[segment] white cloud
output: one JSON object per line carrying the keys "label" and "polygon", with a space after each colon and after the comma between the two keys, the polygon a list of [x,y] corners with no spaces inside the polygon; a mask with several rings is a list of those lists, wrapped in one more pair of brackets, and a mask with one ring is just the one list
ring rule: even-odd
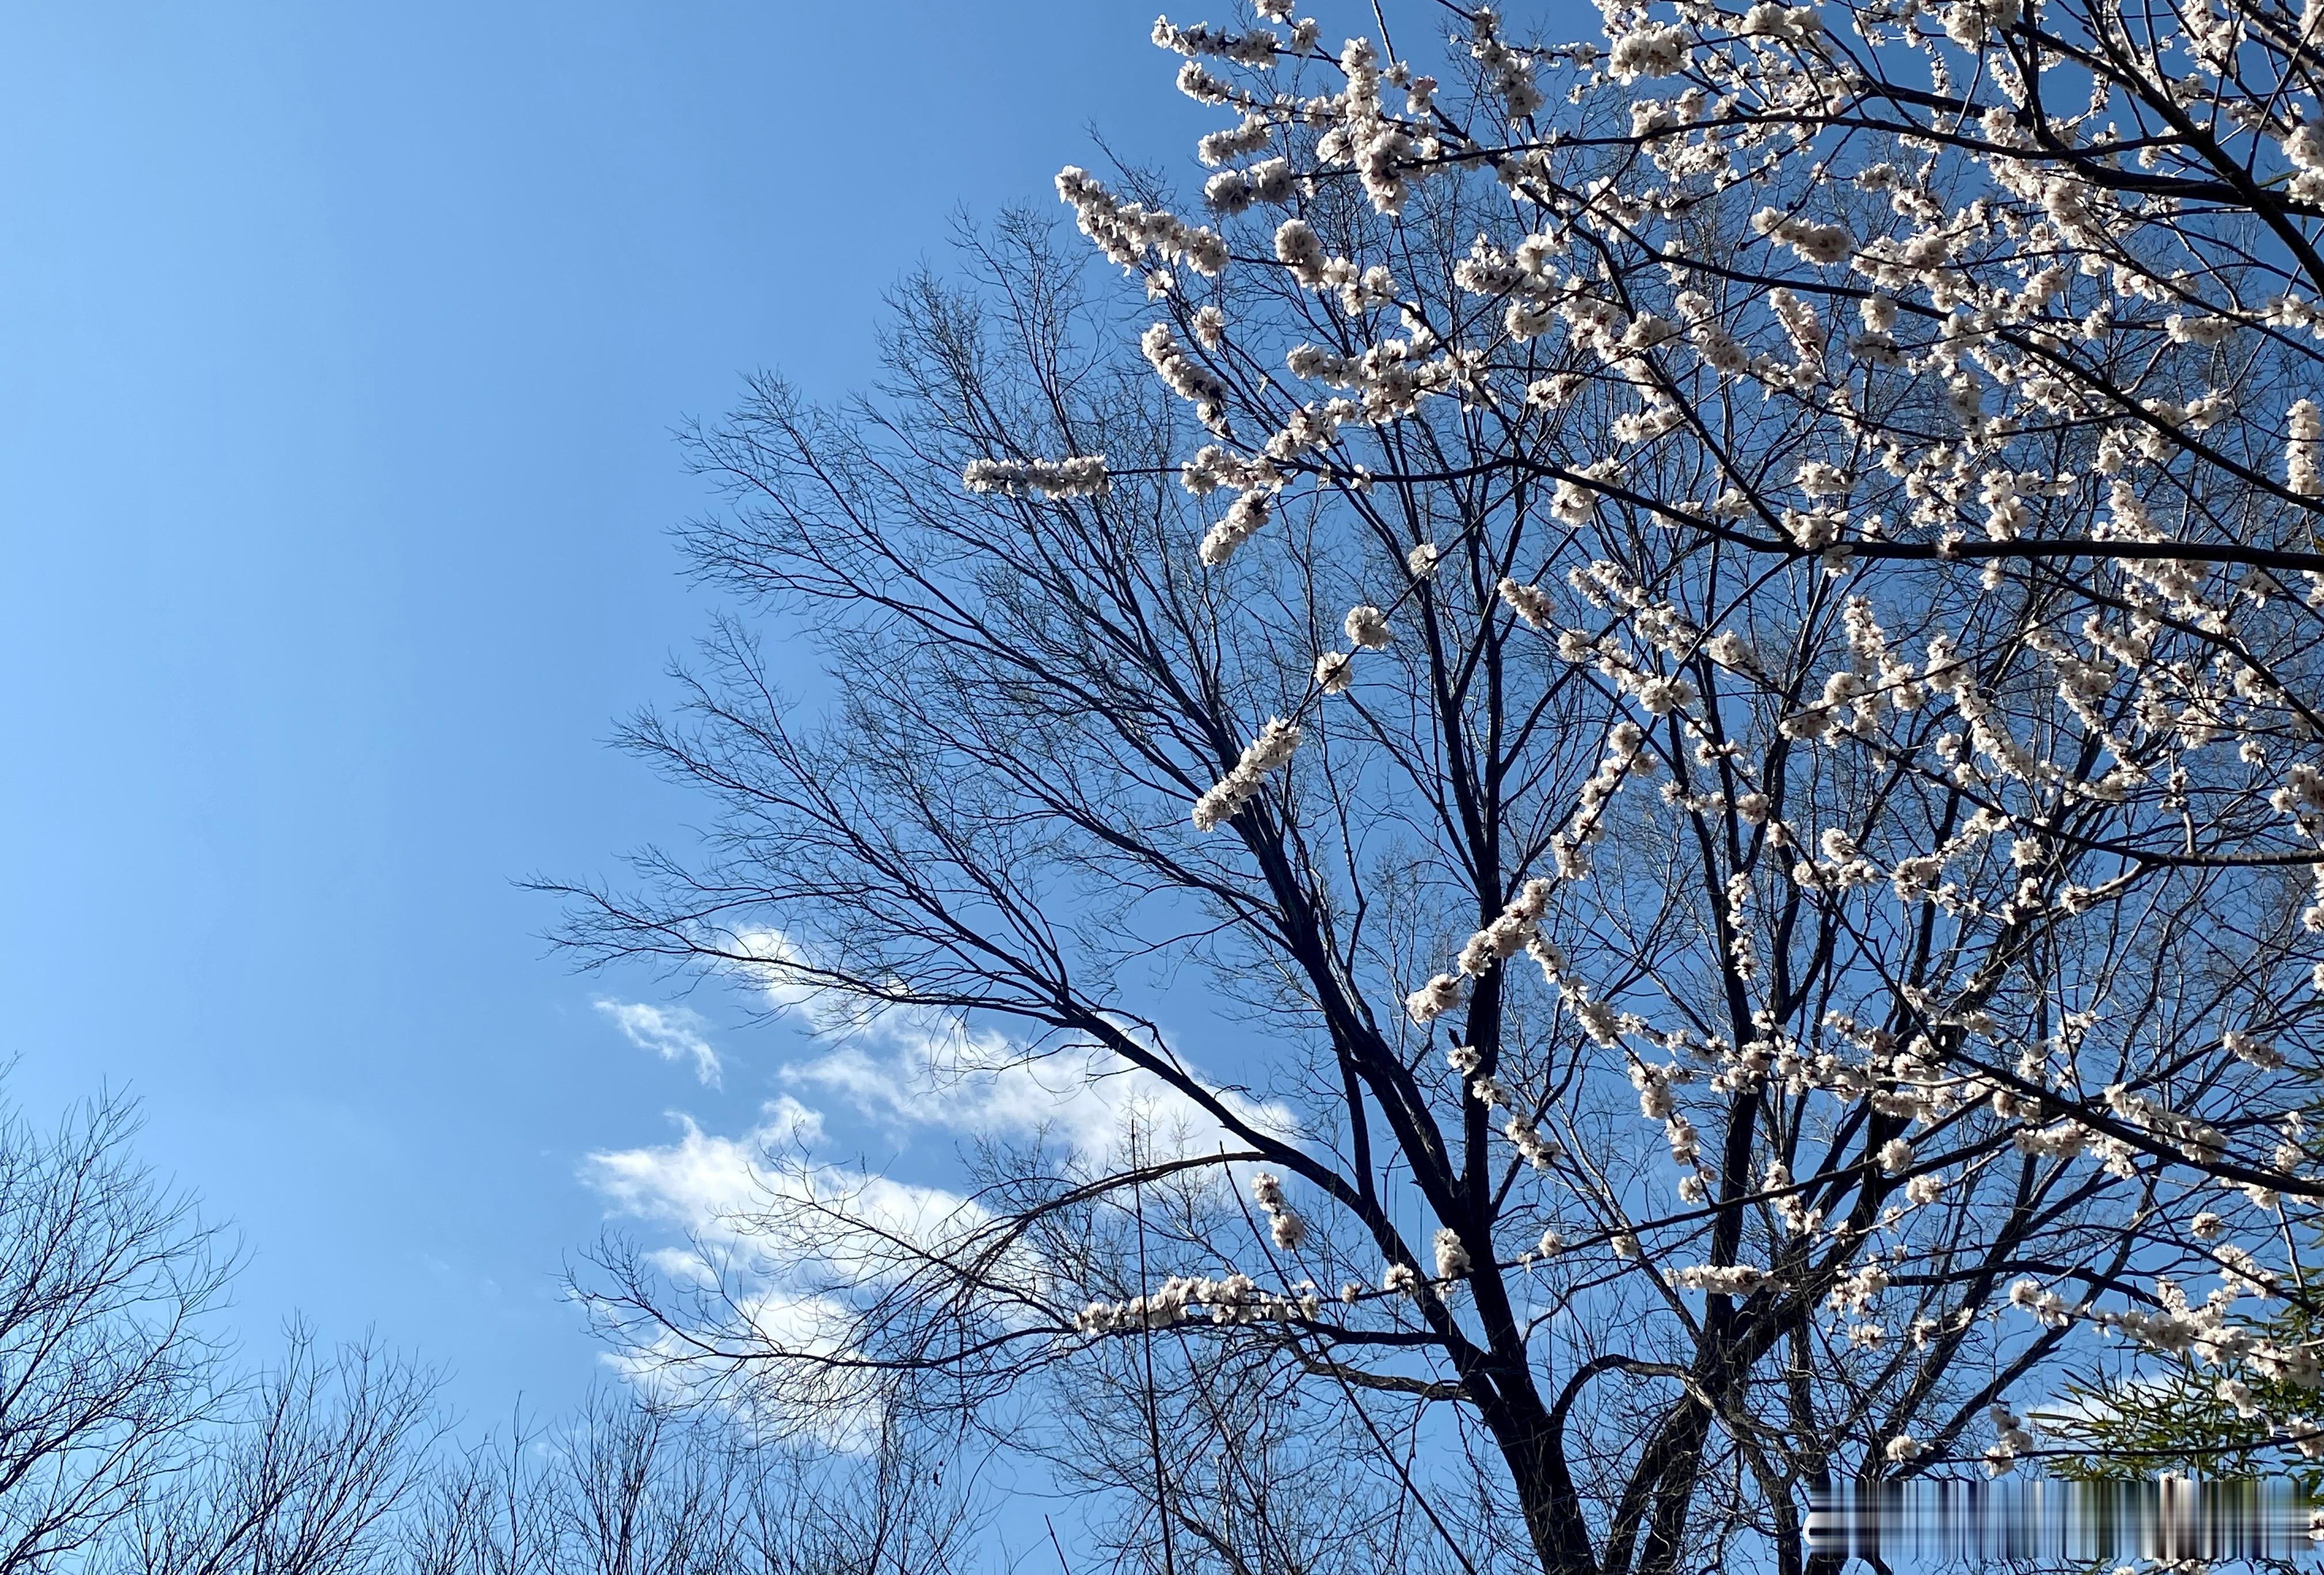
{"label": "white cloud", "polygon": [[[774,1223],[784,1272],[817,1265],[873,1278],[894,1244],[941,1253],[991,1220],[967,1195],[815,1160],[825,1138],[825,1110],[787,1092],[766,1102],[743,1135],[712,1134],[679,1112],[677,1141],[588,1154],[580,1176],[616,1213],[668,1226],[714,1246],[769,1239]],[[905,1143],[930,1130],[1004,1140],[1036,1137],[1102,1163],[1135,1139],[1141,1159],[1241,1147],[1200,1103],[1145,1071],[1127,1071],[1102,1052],[1074,1050],[1033,1058],[998,1034],[973,1034],[945,1014],[914,1022],[895,1014],[782,1071],[787,1084],[838,1099]],[[1291,1137],[1296,1127],[1286,1109],[1218,1089],[1219,1100],[1253,1127]]]}
{"label": "white cloud", "polygon": [[[1141,1158],[1241,1147],[1194,1099],[1100,1051],[1065,1051],[1033,1057],[1001,1035],[973,1032],[954,1016],[893,1014],[858,1026],[780,1072],[788,1091],[763,1106],[750,1129],[732,1138],[709,1132],[683,1113],[673,1142],[589,1154],[580,1174],[616,1214],[655,1224],[676,1237],[649,1257],[676,1282],[703,1281],[721,1258],[730,1313],[756,1338],[835,1354],[852,1349],[860,1301],[929,1256],[955,1253],[994,1222],[990,1212],[961,1193],[814,1160],[825,1138],[825,1105],[878,1123],[901,1146],[929,1134],[1045,1142],[1103,1164],[1135,1136]],[[716,1375],[689,1368],[672,1350],[644,1347],[620,1359],[624,1375],[649,1388],[715,1385]],[[836,1391],[814,1400],[798,1423],[842,1448],[867,1428],[866,1401]],[[798,954],[770,932],[753,944],[777,961],[752,981],[774,1002],[800,1005],[815,994],[779,972]],[[1285,1109],[1220,1090],[1216,1096],[1244,1121],[1288,1137],[1295,1125]]]}
{"label": "white cloud", "polygon": [[769,1224],[779,1221],[778,1251],[844,1271],[844,1277],[877,1277],[880,1260],[892,1243],[909,1243],[921,1251],[942,1252],[991,1218],[971,1200],[944,1188],[907,1184],[853,1168],[814,1164],[805,1151],[823,1134],[819,1114],[784,1096],[762,1108],[761,1122],[740,1138],[707,1134],[688,1116],[674,1115],[682,1130],[676,1143],[590,1154],[582,1167],[583,1179],[606,1199],[614,1212],[671,1225],[714,1243],[767,1238]]}
{"label": "white cloud", "polygon": [[[678,1404],[707,1404],[750,1421],[779,1437],[811,1439],[827,1448],[862,1455],[875,1451],[880,1443],[881,1407],[874,1378],[837,1366],[811,1376],[795,1369],[786,1376],[794,1386],[812,1378],[804,1395],[779,1401],[761,1388],[734,1382],[733,1372],[704,1362],[673,1334],[639,1346],[604,1353],[601,1359],[624,1381],[654,1398]],[[735,1323],[788,1350],[821,1350],[838,1355],[849,1349],[853,1311],[835,1298],[765,1286],[736,1298]]]}
{"label": "white cloud", "polygon": [[[735,960],[733,969],[770,1008],[809,1008],[808,1029],[829,1047],[781,1071],[786,1082],[838,1094],[860,1111],[899,1131],[933,1128],[981,1137],[1028,1138],[1038,1132],[1084,1156],[1102,1156],[1118,1149],[1134,1128],[1141,1153],[1189,1153],[1216,1147],[1224,1136],[1217,1119],[1193,1100],[1150,1073],[1130,1069],[1102,1051],[1063,1052],[1034,1058],[1001,1035],[973,1031],[952,1013],[895,1011],[864,1021],[835,1009],[832,992],[815,979],[810,955],[782,929],[761,926],[721,934],[717,944]],[[1288,1110],[1207,1085],[1240,1119],[1287,1137],[1296,1129]]]}
{"label": "white cloud", "polygon": [[770,1006],[780,1009],[810,1005],[824,992],[820,986],[803,975],[807,959],[788,935],[779,930],[761,927],[733,933],[729,950],[750,961],[736,963],[737,971],[761,992]]}
{"label": "white cloud", "polygon": [[[824,1136],[820,1114],[786,1095],[763,1106],[758,1122],[739,1138],[707,1134],[689,1117],[675,1114],[681,1131],[672,1143],[590,1154],[581,1177],[607,1201],[612,1212],[672,1227],[688,1239],[647,1254],[655,1268],[678,1285],[722,1282],[734,1332],[788,1349],[840,1355],[855,1349],[856,1294],[890,1282],[925,1256],[952,1253],[991,1220],[988,1212],[968,1199],[942,1188],[913,1185],[852,1168],[814,1165],[806,1151]],[[862,1376],[835,1368],[821,1377],[795,1373],[793,1381],[815,1384],[767,1419],[845,1451],[872,1448],[877,1439],[878,1397]],[[769,1395],[735,1389],[730,1370],[700,1362],[680,1343],[665,1336],[609,1358],[626,1380],[651,1392],[759,1411],[774,1403]]]}
{"label": "white cloud", "polygon": [[604,1197],[614,1212],[674,1225],[693,1234],[732,1235],[729,1220],[751,1207],[757,1196],[761,1157],[771,1147],[792,1142],[814,1142],[823,1131],[819,1114],[786,1097],[765,1106],[760,1124],[740,1139],[706,1134],[688,1115],[674,1114],[682,1132],[677,1143],[589,1154],[581,1168],[584,1181]]}
{"label": "white cloud", "polygon": [[706,1086],[720,1086],[723,1071],[722,1060],[705,1035],[709,1023],[688,1008],[601,999],[594,1003],[598,1010],[613,1018],[633,1045],[657,1053],[665,1061],[692,1060],[699,1081]]}
{"label": "white cloud", "polygon": [[[1198,1102],[1148,1073],[1122,1069],[1102,1051],[1066,1051],[1034,1058],[1001,1036],[970,1032],[950,1016],[910,1020],[885,1018],[780,1073],[791,1087],[835,1097],[905,1142],[929,1131],[1003,1140],[1041,1138],[1078,1156],[1104,1160],[1135,1139],[1141,1156],[1196,1154],[1238,1144]],[[738,1220],[781,1218],[794,1248],[812,1242],[825,1263],[844,1261],[870,1273],[882,1236],[939,1250],[987,1220],[983,1211],[957,1193],[813,1160],[827,1132],[825,1110],[787,1092],[763,1105],[752,1128],[733,1138],[705,1131],[691,1116],[672,1112],[681,1130],[675,1142],[591,1153],[580,1176],[616,1213],[663,1224],[713,1243],[739,1241]],[[1239,1118],[1262,1128],[1289,1136],[1295,1125],[1284,1108],[1222,1091],[1217,1095]],[[853,1239],[841,1215],[862,1227]]]}
{"label": "white cloud", "polygon": [[[842,1096],[860,1112],[898,1128],[937,1128],[983,1138],[1029,1138],[1039,1133],[1083,1156],[1102,1156],[1118,1150],[1134,1133],[1142,1154],[1189,1154],[1240,1141],[1230,1139],[1217,1119],[1193,1099],[1148,1072],[1125,1067],[1108,1052],[1066,1050],[1034,1058],[1001,1035],[974,1033],[948,1015],[914,1020],[898,1013],[881,1019],[811,1059],[784,1067],[784,1081]],[[1295,1127],[1289,1110],[1207,1085],[1236,1117],[1260,1128],[1288,1136]]]}
{"label": "white cloud", "polygon": [[[788,1245],[814,1244],[817,1261],[869,1272],[876,1239],[913,1242],[928,1250],[940,1250],[990,1218],[966,1197],[942,1188],[907,1184],[853,1168],[813,1164],[807,1154],[824,1136],[822,1115],[784,1095],[763,1106],[757,1124],[738,1138],[709,1134],[685,1114],[672,1113],[681,1130],[675,1143],[591,1153],[584,1162],[581,1176],[617,1213],[670,1225],[713,1242],[741,1240],[750,1222],[784,1219]],[[853,1232],[836,1221],[841,1211],[862,1229]]]}

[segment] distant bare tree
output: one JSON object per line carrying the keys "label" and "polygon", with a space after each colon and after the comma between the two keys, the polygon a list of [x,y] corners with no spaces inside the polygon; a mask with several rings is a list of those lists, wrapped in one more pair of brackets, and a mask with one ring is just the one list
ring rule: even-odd
{"label": "distant bare tree", "polygon": [[661,1407],[638,1405],[632,1396],[598,1391],[587,1404],[567,1436],[555,1515],[570,1549],[568,1568],[598,1575],[680,1575],[731,1568],[741,1534],[740,1513],[752,1485],[716,1441]]}
{"label": "distant bare tree", "polygon": [[13,1108],[0,1107],[0,1572],[43,1570],[88,1548],[143,1506],[176,1463],[189,1437],[218,1413],[217,1349],[200,1322],[227,1282],[232,1256],[188,1197],[170,1192],[128,1150],[138,1122],[131,1101],[102,1094],[42,1131]]}
{"label": "distant bare tree", "polygon": [[619,1390],[597,1392],[564,1427],[536,1430],[520,1423],[506,1438],[482,1444],[445,1472],[407,1518],[396,1575],[940,1575],[966,1565],[974,1524],[966,1494],[944,1487],[918,1459],[897,1445],[864,1455],[817,1454],[754,1438],[733,1419],[681,1413]]}
{"label": "distant bare tree", "polygon": [[412,1497],[428,1468],[427,1446],[441,1432],[432,1376],[365,1341],[320,1354],[309,1329],[293,1326],[282,1364],[261,1378],[106,1545],[95,1567],[132,1575],[349,1575],[377,1569],[392,1546],[396,1511]]}
{"label": "distant bare tree", "polygon": [[495,1438],[472,1447],[464,1456],[444,1467],[403,1519],[401,1568],[413,1575],[526,1575],[552,1569],[558,1533],[549,1515],[551,1501],[543,1486],[545,1467],[521,1417],[505,1441]]}
{"label": "distant bare tree", "polygon": [[869,1454],[836,1454],[798,1449],[744,1451],[732,1457],[748,1465],[751,1479],[731,1570],[737,1575],[950,1575],[954,1571],[990,1566],[976,1501],[968,1478],[945,1478],[941,1454],[891,1422]]}
{"label": "distant bare tree", "polygon": [[0,1575],[934,1575],[961,1566],[974,1526],[970,1497],[890,1436],[865,1453],[816,1451],[761,1436],[734,1415],[685,1415],[624,1388],[598,1391],[562,1426],[517,1426],[462,1453],[445,1451],[438,1377],[369,1339],[328,1349],[294,1322],[278,1363],[254,1375],[239,1365],[211,1323],[235,1260],[188,1196],[167,1190],[134,1155],[135,1104],[109,1095],[78,1107],[46,1131],[0,1102]]}

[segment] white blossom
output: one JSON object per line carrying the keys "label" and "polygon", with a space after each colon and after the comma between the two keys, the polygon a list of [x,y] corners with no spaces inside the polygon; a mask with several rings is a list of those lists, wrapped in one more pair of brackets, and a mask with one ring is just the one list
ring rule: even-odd
{"label": "white blossom", "polygon": [[1345,632],[1351,644],[1360,649],[1371,650],[1383,649],[1391,640],[1391,631],[1386,616],[1379,608],[1369,605],[1359,605],[1349,610],[1344,622]]}
{"label": "white blossom", "polygon": [[1252,1197],[1268,1219],[1270,1237],[1276,1247],[1286,1252],[1297,1249],[1305,1239],[1307,1228],[1305,1220],[1286,1202],[1279,1178],[1269,1173],[1259,1173],[1252,1177],[1251,1186]]}
{"label": "white blossom", "polygon": [[1406,1012],[1415,1024],[1425,1025],[1459,1002],[1463,987],[1462,979],[1456,975],[1440,973],[1406,997]]}
{"label": "white blossom", "polygon": [[1197,829],[1207,832],[1236,815],[1259,789],[1268,776],[1286,767],[1302,737],[1299,727],[1281,718],[1273,718],[1264,725],[1259,738],[1245,749],[1236,765],[1218,784],[1196,799],[1192,815]]}
{"label": "white blossom", "polygon": [[1057,461],[981,459],[970,462],[964,469],[963,483],[971,492],[1015,493],[1035,489],[1056,498],[1103,494],[1109,484],[1105,457],[1102,455],[1074,456]]}
{"label": "white blossom", "polygon": [[1673,1282],[1685,1288],[1700,1290],[1714,1294],[1748,1297],[1769,1281],[1766,1271],[1756,1266],[1739,1265],[1729,1266],[1695,1266],[1678,1269],[1671,1276]]}
{"label": "white blossom", "polygon": [[1985,1451],[1984,1457],[1990,1474],[1997,1477],[2013,1469],[2019,1454],[2034,1446],[2034,1440],[2020,1418],[2004,1405],[1996,1404],[1987,1407],[1987,1415],[1995,1430],[1996,1442]]}
{"label": "white blossom", "polygon": [[2286,485],[2291,491],[2309,496],[2324,495],[2324,412],[2315,401],[2303,398],[2289,408],[2286,451]]}
{"label": "white blossom", "polygon": [[1671,77],[1679,73],[1685,62],[1689,41],[1687,33],[1679,27],[1646,23],[1632,28],[1613,39],[1608,67],[1617,81],[1629,83],[1643,78]]}

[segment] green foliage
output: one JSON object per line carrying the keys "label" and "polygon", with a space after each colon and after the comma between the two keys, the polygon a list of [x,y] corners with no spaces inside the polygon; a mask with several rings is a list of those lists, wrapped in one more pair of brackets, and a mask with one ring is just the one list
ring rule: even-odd
{"label": "green foliage", "polygon": [[[2324,1461],[2307,1462],[2287,1435],[2289,1423],[2324,1418],[2324,1395],[2284,1381],[2265,1379],[2240,1362],[2224,1369],[2183,1359],[2161,1374],[2146,1369],[2135,1377],[2100,1374],[2067,1382],[2059,1409],[2034,1412],[2032,1418],[2044,1434],[2044,1463],[2051,1475],[2076,1481],[2149,1479],[2164,1471],[2209,1477],[2288,1476],[2311,1496],[2324,1494]],[[2257,1336],[2286,1346],[2316,1340],[2320,1320],[2312,1311],[2290,1305],[2254,1329]],[[2245,1418],[2219,1392],[2220,1382],[2231,1378],[2245,1382],[2259,1414]]]}

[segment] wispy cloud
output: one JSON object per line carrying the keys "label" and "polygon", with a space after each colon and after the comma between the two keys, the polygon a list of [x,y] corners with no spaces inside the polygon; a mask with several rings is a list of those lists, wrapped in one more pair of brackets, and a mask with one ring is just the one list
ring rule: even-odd
{"label": "wispy cloud", "polygon": [[633,1045],[654,1053],[668,1062],[692,1061],[700,1082],[710,1087],[721,1086],[724,1066],[715,1047],[706,1036],[710,1024],[702,1016],[687,1008],[599,999],[595,1004],[597,1009],[613,1019]]}
{"label": "wispy cloud", "polygon": [[728,940],[729,950],[746,960],[736,964],[736,971],[762,994],[770,1005],[779,1009],[810,1006],[821,999],[825,991],[812,979],[806,956],[787,934],[775,928],[759,927],[735,932]]}
{"label": "wispy cloud", "polygon": [[[1030,1055],[1005,1035],[976,1031],[952,1012],[896,1010],[867,1019],[850,1016],[821,982],[813,958],[784,930],[761,926],[721,933],[716,939],[741,981],[777,1011],[806,1009],[806,1030],[826,1047],[781,1070],[786,1084],[835,1095],[900,1136],[930,1128],[981,1138],[1045,1138],[1080,1155],[1099,1158],[1121,1147],[1133,1133],[1139,1151],[1190,1153],[1215,1147],[1222,1136],[1220,1121],[1198,1100],[1096,1049]],[[1204,1084],[1236,1119],[1289,1136],[1294,1122],[1284,1108]]]}
{"label": "wispy cloud", "polygon": [[[782,1068],[784,1082],[843,1098],[858,1112],[896,1129],[948,1130],[979,1138],[1021,1138],[1040,1135],[1080,1156],[1102,1158],[1133,1139],[1142,1153],[1194,1153],[1216,1147],[1226,1137],[1218,1118],[1192,1097],[1146,1072],[1127,1068],[1105,1052],[1065,1050],[1033,1057],[1003,1035],[972,1032],[955,1018],[940,1014],[917,1019],[899,1013],[878,1020],[815,1056]],[[1288,1136],[1294,1125],[1289,1110],[1212,1086],[1213,1096],[1240,1120]]]}
{"label": "wispy cloud", "polygon": [[[913,1185],[850,1167],[814,1165],[805,1156],[824,1135],[819,1113],[784,1095],[765,1105],[752,1129],[733,1138],[706,1132],[688,1116],[672,1113],[680,1128],[674,1142],[590,1154],[582,1165],[581,1178],[606,1200],[610,1211],[673,1229],[686,1238],[646,1255],[656,1270],[678,1284],[718,1285],[736,1332],[792,1350],[843,1355],[855,1349],[862,1312],[856,1294],[885,1283],[920,1261],[957,1252],[991,1217],[973,1201],[940,1187]],[[878,1438],[879,1398],[872,1385],[843,1368],[833,1368],[808,1395],[780,1401],[735,1387],[731,1372],[667,1334],[611,1353],[610,1362],[630,1383],[666,1396],[765,1411],[768,1422],[850,1451],[870,1449]]]}
{"label": "wispy cloud", "polygon": [[[592,1153],[580,1176],[615,1212],[676,1227],[693,1238],[732,1240],[735,1220],[793,1210],[849,1213],[911,1240],[948,1234],[977,1211],[959,1193],[815,1161],[828,1128],[825,1104],[843,1105],[906,1145],[932,1132],[1004,1141],[1038,1138],[1076,1156],[1103,1162],[1134,1143],[1141,1156],[1199,1153],[1238,1144],[1199,1101],[1144,1072],[1125,1071],[1101,1052],[1061,1052],[1033,1057],[1004,1036],[973,1033],[947,1014],[914,1020],[899,1016],[881,1019],[779,1073],[791,1090],[764,1104],[751,1128],[734,1137],[705,1131],[690,1115],[671,1112],[680,1129],[675,1142]],[[669,1009],[603,1003],[636,1041],[673,1059],[699,1035],[687,1024],[670,1025]],[[1286,1109],[1214,1088],[1212,1095],[1243,1122],[1288,1137],[1296,1126]]]}
{"label": "wispy cloud", "polygon": [[[589,1154],[579,1174],[613,1212],[668,1233],[647,1258],[675,1283],[717,1284],[737,1330],[798,1349],[845,1352],[860,1334],[863,1297],[927,1263],[961,1253],[993,1227],[993,1217],[973,1199],[942,1184],[919,1184],[818,1158],[832,1116],[872,1123],[902,1149],[927,1154],[929,1137],[1040,1142],[1103,1166],[1134,1145],[1141,1158],[1241,1147],[1201,1101],[1093,1049],[1034,1054],[1004,1035],[976,1031],[951,1013],[893,1014],[840,1028],[827,1018],[810,1054],[780,1069],[781,1092],[738,1135],[707,1131],[690,1116],[672,1112],[678,1129],[671,1141]],[[634,1383],[709,1397],[723,1380],[668,1343],[650,1340],[617,1364]],[[600,1002],[637,1042],[674,1060],[705,1040],[694,1013]],[[869,1397],[837,1381],[793,1421],[844,1448],[866,1436]],[[811,1005],[816,992],[795,978],[798,954],[770,931],[754,948],[769,959],[750,981],[774,1005]],[[1289,1137],[1295,1123],[1286,1109],[1204,1083],[1236,1119]]]}
{"label": "wispy cloud", "polygon": [[[866,1455],[880,1447],[883,1406],[874,1377],[837,1365],[813,1377],[796,1371],[787,1375],[792,1386],[808,1385],[807,1395],[788,1404],[734,1383],[731,1372],[703,1360],[679,1336],[665,1334],[646,1342],[601,1353],[608,1369],[644,1395],[667,1404],[710,1405],[748,1422],[757,1430],[791,1440],[810,1439],[829,1449]],[[763,1285],[737,1295],[733,1306],[734,1328],[792,1351],[818,1350],[838,1356],[851,1351],[856,1312],[843,1299]]]}
{"label": "wispy cloud", "polygon": [[676,1226],[694,1236],[732,1237],[735,1219],[763,1202],[763,1157],[772,1150],[811,1146],[823,1137],[822,1116],[786,1095],[763,1107],[759,1123],[739,1138],[705,1133],[691,1117],[672,1113],[681,1130],[675,1143],[591,1153],[582,1165],[582,1180],[603,1196],[613,1212]]}

